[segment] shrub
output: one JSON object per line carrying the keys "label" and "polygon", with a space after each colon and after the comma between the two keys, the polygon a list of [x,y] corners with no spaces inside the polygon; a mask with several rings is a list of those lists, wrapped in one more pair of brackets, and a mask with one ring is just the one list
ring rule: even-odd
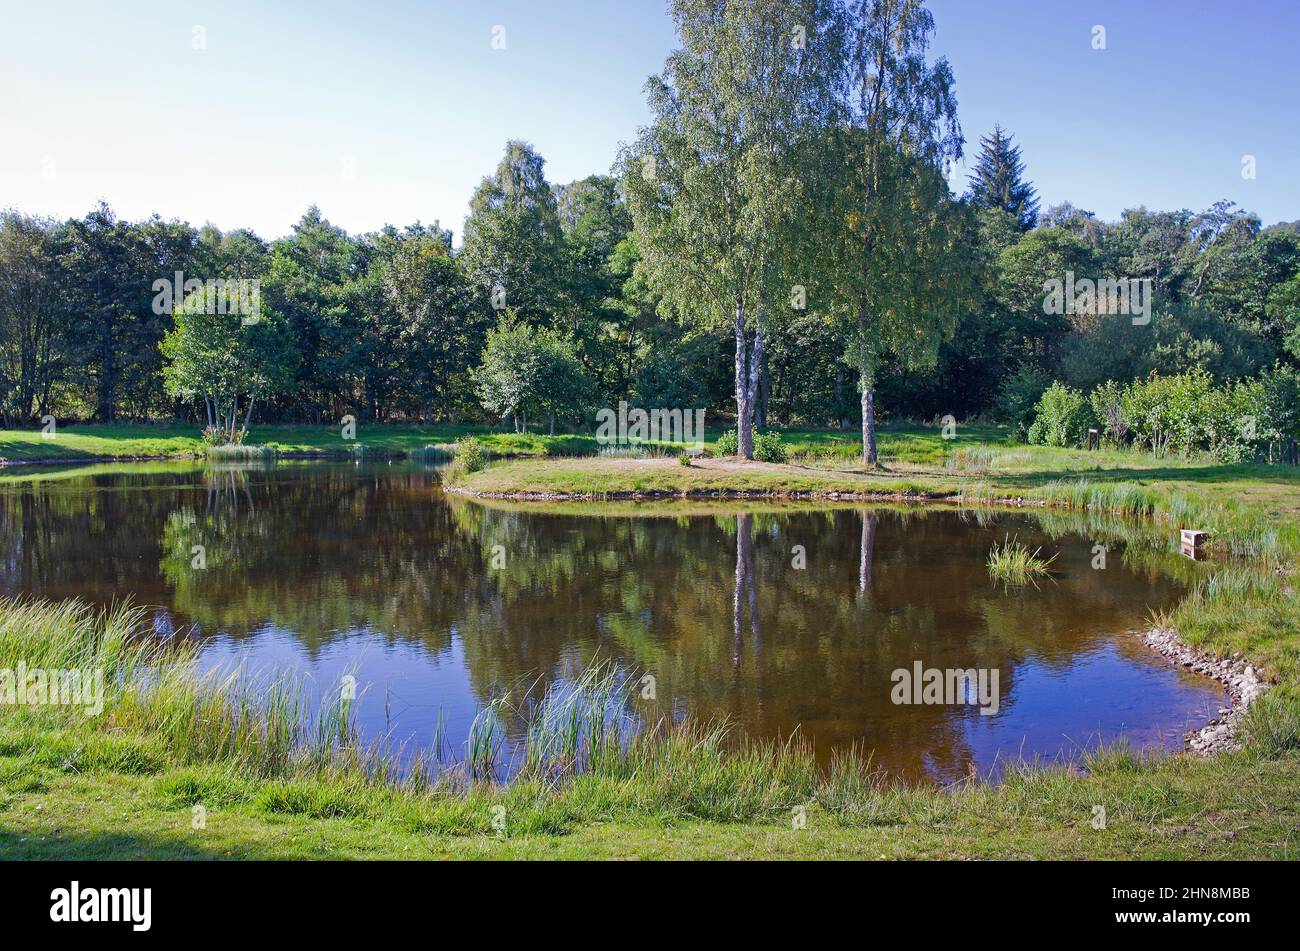
{"label": "shrub", "polygon": [[1279,366],[1254,379],[1214,386],[1212,376],[1203,369],[1166,377],[1155,374],[1122,387],[1111,380],[1095,388],[1088,399],[1092,411],[1105,428],[1107,438],[1120,446],[1128,439],[1158,455],[1172,452],[1184,456],[1204,450],[1220,461],[1236,463],[1262,455],[1272,458],[1278,445],[1293,432],[1300,415],[1300,398],[1295,371]]}
{"label": "shrub", "polygon": [[487,453],[483,446],[476,440],[472,438],[466,438],[456,442],[455,461],[464,473],[471,473],[481,470],[487,464]]}
{"label": "shrub", "polygon": [[1124,412],[1123,391],[1120,385],[1114,381],[1110,380],[1096,387],[1089,396],[1089,403],[1093,413],[1103,431],[1103,436],[1112,443],[1118,446],[1125,444],[1129,433],[1129,424]]}
{"label": "shrub", "polygon": [[1271,459],[1274,446],[1287,438],[1295,436],[1300,428],[1300,370],[1280,362],[1260,376],[1259,381],[1263,389],[1264,418],[1268,423],[1263,429],[1262,438],[1267,441]]}
{"label": "shrub", "polygon": [[1257,381],[1247,381],[1212,390],[1206,396],[1201,405],[1202,421],[1207,449],[1217,460],[1234,463],[1240,462],[1253,455],[1264,424],[1263,420],[1265,392],[1264,387]]}
{"label": "shrub", "polygon": [[1196,370],[1189,373],[1165,377],[1153,373],[1146,381],[1135,381],[1125,388],[1122,398],[1123,412],[1131,427],[1135,442],[1147,444],[1156,455],[1174,452],[1185,456],[1209,441],[1210,417],[1208,406],[1213,388],[1209,372]]}
{"label": "shrub", "polygon": [[754,437],[754,454],[756,460],[772,463],[784,463],[788,457],[788,452],[782,441],[780,434],[776,432],[755,432]]}
{"label": "shrub", "polygon": [[692,462],[691,458],[687,453],[683,452],[678,455],[679,464],[685,467],[692,467]]}
{"label": "shrub", "polygon": [[215,426],[209,425],[203,430],[201,439],[205,445],[210,446],[241,445],[247,433],[240,427],[233,432]]}
{"label": "shrub", "polygon": [[1085,444],[1087,431],[1094,421],[1093,412],[1088,400],[1078,391],[1059,383],[1055,383],[1042,394],[1037,404],[1036,417],[1029,430],[1028,437],[1030,442],[1043,445],[1065,447]]}
{"label": "shrub", "polygon": [[[759,461],[778,463],[785,462],[788,457],[788,449],[783,443],[780,434],[775,432],[754,432],[754,458]],[[733,429],[722,434],[717,441],[716,450],[718,456],[735,456],[739,452],[737,431]]]}

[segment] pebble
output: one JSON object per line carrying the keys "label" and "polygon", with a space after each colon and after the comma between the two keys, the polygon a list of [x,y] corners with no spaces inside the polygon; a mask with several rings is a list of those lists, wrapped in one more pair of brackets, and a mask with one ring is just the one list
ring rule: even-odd
{"label": "pebble", "polygon": [[1235,653],[1229,658],[1218,658],[1190,647],[1182,642],[1175,631],[1168,629],[1154,629],[1142,635],[1143,641],[1155,651],[1181,666],[1219,681],[1227,691],[1233,706],[1219,708],[1220,718],[1213,720],[1203,728],[1185,733],[1186,746],[1190,751],[1203,755],[1210,755],[1225,750],[1239,749],[1238,728],[1250,704],[1268,688],[1268,683],[1261,679],[1253,666],[1244,663],[1239,653]]}

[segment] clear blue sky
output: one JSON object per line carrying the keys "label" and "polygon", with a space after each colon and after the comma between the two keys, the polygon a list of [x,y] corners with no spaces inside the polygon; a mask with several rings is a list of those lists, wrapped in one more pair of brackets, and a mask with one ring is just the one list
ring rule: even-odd
{"label": "clear blue sky", "polygon": [[[670,23],[659,0],[553,2],[206,2],[127,0],[117,3],[2,0],[0,12],[0,206],[62,217],[83,214],[101,197],[128,219],[150,214],[254,229],[267,238],[283,235],[313,201],[331,220],[354,232],[436,218],[459,233],[474,186],[494,167],[508,138],[526,138],[546,157],[548,178],[559,183],[609,169],[618,147],[647,118],[641,87],[675,43]],[[931,0],[937,26],[934,51],[952,61],[968,151],[997,120],[1014,133],[1046,204],[1067,200],[1111,220],[1128,206],[1201,208],[1226,197],[1272,221],[1300,219],[1300,108],[1296,101],[1300,3],[1289,0]],[[1243,181],[1240,160],[1256,155],[1257,179]],[[1092,26],[1106,27],[1107,50],[1092,50]],[[505,50],[491,48],[495,25],[505,26]],[[206,32],[206,49],[193,49],[195,26]]]}

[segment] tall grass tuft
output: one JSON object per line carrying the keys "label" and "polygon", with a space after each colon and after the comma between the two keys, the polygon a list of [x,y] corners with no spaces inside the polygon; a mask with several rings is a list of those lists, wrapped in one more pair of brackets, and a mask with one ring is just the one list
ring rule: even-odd
{"label": "tall grass tuft", "polygon": [[454,458],[457,451],[457,445],[441,444],[427,444],[422,447],[410,450],[408,456],[412,461],[425,462],[444,462]]}
{"label": "tall grass tuft", "polygon": [[1024,585],[1037,578],[1048,576],[1056,555],[1046,558],[1041,558],[1041,548],[1031,551],[1017,540],[1006,538],[1003,543],[994,545],[988,554],[987,565],[990,576],[1007,584]]}
{"label": "tall grass tuft", "polygon": [[1258,698],[1251,706],[1243,725],[1242,735],[1245,748],[1256,755],[1267,757],[1277,757],[1300,749],[1300,696],[1296,696],[1294,692],[1278,688]]}
{"label": "tall grass tuft", "polygon": [[220,461],[257,460],[275,458],[276,450],[270,446],[260,445],[227,444],[205,447],[204,453],[207,458]]}

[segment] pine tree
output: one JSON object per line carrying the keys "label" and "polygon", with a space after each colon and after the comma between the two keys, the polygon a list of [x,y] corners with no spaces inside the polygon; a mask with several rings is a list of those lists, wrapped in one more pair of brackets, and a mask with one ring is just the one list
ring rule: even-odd
{"label": "pine tree", "polygon": [[970,199],[977,208],[996,208],[1007,212],[1017,220],[1021,231],[1028,231],[1037,224],[1039,202],[1033,184],[1023,179],[1024,168],[1019,147],[1012,144],[1012,137],[996,124],[992,134],[981,138],[981,150],[974,172],[970,177]]}

